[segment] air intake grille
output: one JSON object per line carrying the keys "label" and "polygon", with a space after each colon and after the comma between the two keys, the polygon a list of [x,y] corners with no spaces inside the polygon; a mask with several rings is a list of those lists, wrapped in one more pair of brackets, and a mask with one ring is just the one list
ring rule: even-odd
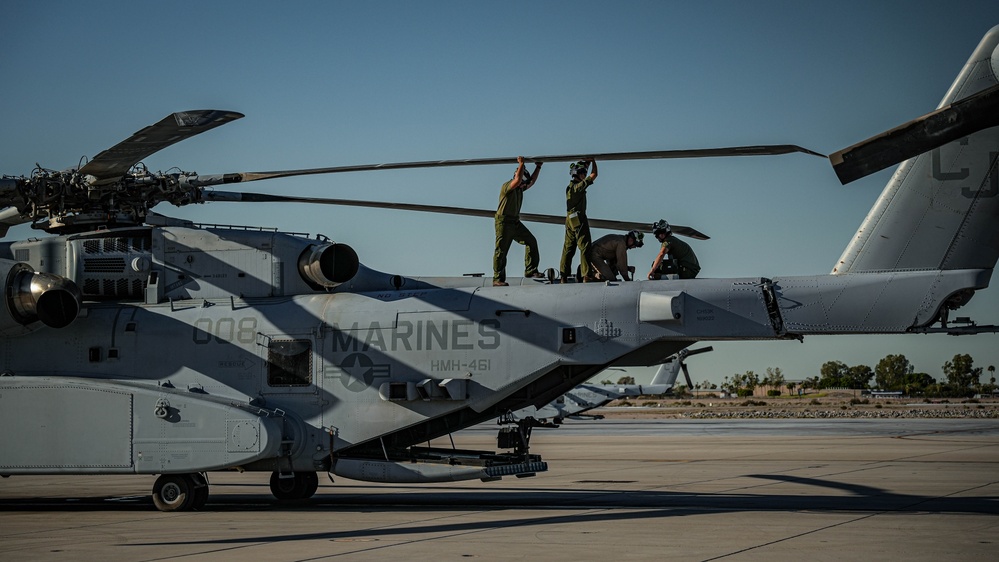
{"label": "air intake grille", "polygon": [[143,299],[148,270],[135,271],[130,263],[151,263],[151,238],[147,236],[110,236],[106,238],[93,238],[78,241],[77,282],[82,289],[85,298],[98,299]]}
{"label": "air intake grille", "polygon": [[105,279],[102,284],[103,286],[102,295],[108,297],[125,297],[138,296],[131,294],[129,280],[125,279],[118,279],[114,280],[110,279]]}
{"label": "air intake grille", "polygon": [[118,258],[109,257],[105,258],[84,258],[84,273],[113,273],[120,274],[124,273],[126,263],[124,258]]}

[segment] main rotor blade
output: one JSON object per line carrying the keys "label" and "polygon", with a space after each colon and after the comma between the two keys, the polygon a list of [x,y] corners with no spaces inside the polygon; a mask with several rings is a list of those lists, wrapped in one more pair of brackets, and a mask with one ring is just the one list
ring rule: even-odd
{"label": "main rotor blade", "polygon": [[21,214],[16,207],[8,207],[0,210],[0,238],[5,237],[10,227],[30,222],[30,220],[22,217]]}
{"label": "main rotor blade", "polygon": [[892,129],[830,155],[829,159],[842,184],[846,184],[984,129],[999,125],[999,84],[989,88]]}
{"label": "main rotor blade", "polygon": [[[610,230],[626,231],[635,230],[646,233],[652,233],[651,222],[640,222],[590,218],[588,221],[591,227]],[[699,240],[707,240],[711,238],[691,227],[670,224],[672,233]],[[541,222],[553,224],[565,224],[565,217],[552,215],[538,215],[522,213],[520,219],[535,222]]]}
{"label": "main rotor blade", "polygon": [[[822,154],[794,145],[760,145],[750,146],[706,149],[674,150],[538,156],[524,157],[525,162],[571,162],[579,160],[594,159],[598,161],[693,158],[716,157],[781,155],[798,152],[825,158]],[[200,176],[197,181],[197,185],[216,185],[226,183],[245,182],[296,176],[348,172],[421,168],[509,164],[517,164],[517,157],[446,160],[343,166],[279,171],[234,173],[209,176]]]}
{"label": "main rotor blade", "polygon": [[94,176],[99,179],[117,179],[124,175],[132,166],[148,156],[171,145],[245,116],[237,112],[221,110],[193,110],[170,114],[160,121],[136,132],[131,137],[100,153],[80,169],[80,173]]}
{"label": "main rotor blade", "polygon": [[[251,193],[212,191],[204,191],[203,196],[204,201],[279,202],[304,203],[377,208],[440,213],[453,215],[474,216],[491,218],[495,216],[495,210],[474,209],[457,207],[388,202],[287,196]],[[651,232],[651,222],[639,222],[595,219],[590,218],[589,223],[592,228],[626,231],[637,230],[644,232]],[[521,213],[521,221],[554,224],[565,224],[565,216]],[[672,231],[676,234],[700,240],[707,240],[709,237],[692,228],[678,225],[671,225]]]}
{"label": "main rotor blade", "polygon": [[12,206],[23,202],[23,196],[20,189],[18,180],[12,178],[0,177],[0,207]]}

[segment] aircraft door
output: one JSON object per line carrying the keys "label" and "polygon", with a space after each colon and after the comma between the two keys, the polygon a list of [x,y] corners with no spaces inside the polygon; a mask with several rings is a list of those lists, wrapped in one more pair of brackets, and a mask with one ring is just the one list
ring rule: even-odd
{"label": "aircraft door", "polygon": [[[261,334],[258,339],[258,348],[262,350],[263,367],[260,380],[261,395],[267,408],[284,410],[284,440],[291,445],[287,454],[299,460],[323,440],[317,429],[321,426],[322,409],[325,402],[321,387],[322,367],[321,355],[322,339],[311,333],[284,333],[268,335]],[[306,465],[296,465],[295,470],[303,470]]]}

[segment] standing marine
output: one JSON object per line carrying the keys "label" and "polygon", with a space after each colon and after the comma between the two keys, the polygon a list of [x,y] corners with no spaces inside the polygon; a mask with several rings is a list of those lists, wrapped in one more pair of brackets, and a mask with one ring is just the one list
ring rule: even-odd
{"label": "standing marine", "polygon": [[524,192],[536,183],[543,162],[536,163],[533,174],[526,172],[523,156],[518,156],[518,166],[513,178],[502,185],[495,220],[496,241],[493,261],[494,271],[493,286],[507,286],[506,277],[507,253],[513,241],[525,245],[525,277],[540,278],[544,276],[537,270],[540,262],[537,239],[520,220],[520,215]]}
{"label": "standing marine", "polygon": [[[565,240],[560,265],[560,276],[564,284],[571,275],[572,269],[572,262],[577,246],[581,254],[580,274],[584,282],[594,280],[590,272],[590,253],[591,239],[589,225],[586,213],[586,189],[593,184],[598,175],[597,164],[593,158],[570,164],[570,174],[571,180],[566,189],[567,211],[565,227]],[[586,173],[589,164],[592,164],[592,171],[587,177]]]}
{"label": "standing marine", "polygon": [[649,280],[660,280],[664,274],[678,274],[680,279],[693,279],[698,275],[700,268],[696,255],[687,243],[673,236],[671,228],[665,220],[660,220],[652,225],[654,236],[662,243],[660,251],[656,258],[648,275]]}

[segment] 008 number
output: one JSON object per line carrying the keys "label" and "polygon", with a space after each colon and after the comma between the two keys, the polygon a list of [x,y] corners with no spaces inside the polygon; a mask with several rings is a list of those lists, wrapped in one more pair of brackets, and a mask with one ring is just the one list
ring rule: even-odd
{"label": "008 number", "polygon": [[217,343],[230,343],[234,341],[241,343],[253,343],[256,337],[257,319],[253,317],[246,317],[238,320],[231,318],[222,318],[215,320],[208,318],[201,318],[196,321],[193,327],[193,341],[197,344],[208,344],[213,340]]}

